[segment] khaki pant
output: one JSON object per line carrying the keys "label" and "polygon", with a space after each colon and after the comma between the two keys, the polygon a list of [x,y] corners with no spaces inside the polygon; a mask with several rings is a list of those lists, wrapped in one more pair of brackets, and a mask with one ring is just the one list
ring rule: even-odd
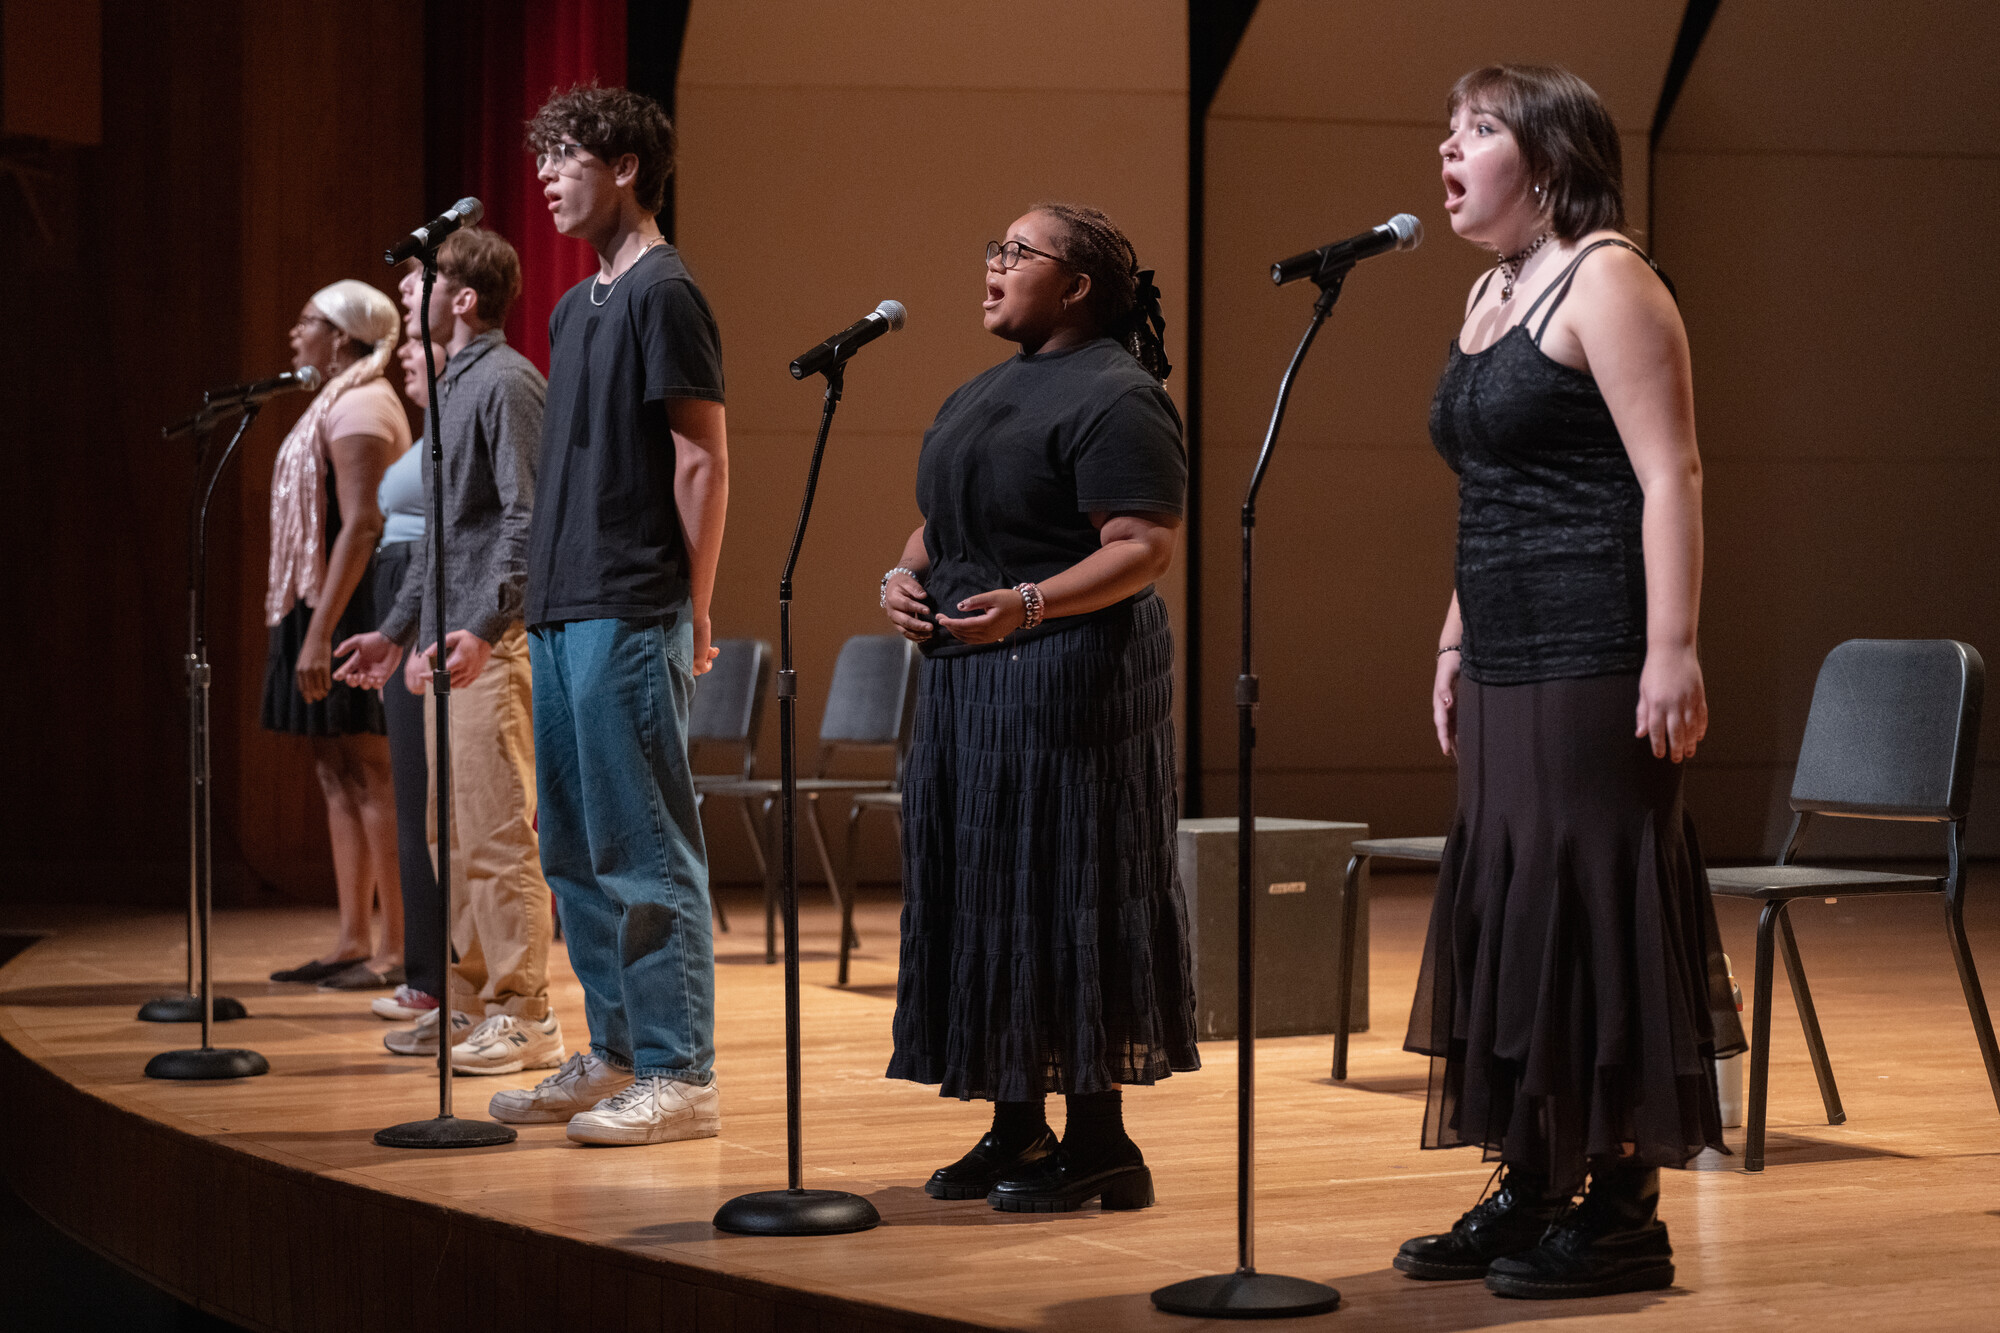
{"label": "khaki pant", "polygon": [[[549,1014],[547,963],[553,928],[550,890],[543,876],[535,827],[536,793],[532,686],[525,631],[517,623],[502,637],[475,683],[451,690],[450,739],[452,752],[451,941],[457,956],[448,980],[451,1008],[476,1016],[504,1013],[538,1021]],[[435,696],[426,692],[424,736],[435,774]],[[428,840],[434,866],[438,849],[435,780],[429,801]]]}

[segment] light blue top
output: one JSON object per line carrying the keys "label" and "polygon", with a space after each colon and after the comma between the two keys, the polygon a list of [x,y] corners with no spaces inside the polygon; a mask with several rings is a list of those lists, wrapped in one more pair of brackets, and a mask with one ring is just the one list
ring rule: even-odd
{"label": "light blue top", "polygon": [[380,545],[418,540],[423,537],[426,527],[421,467],[426,452],[421,447],[412,447],[404,452],[385,472],[378,489],[378,505],[386,519]]}

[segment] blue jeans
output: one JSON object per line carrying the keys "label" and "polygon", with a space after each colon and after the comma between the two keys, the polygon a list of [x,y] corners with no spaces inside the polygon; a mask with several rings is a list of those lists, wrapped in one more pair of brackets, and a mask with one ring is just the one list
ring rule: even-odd
{"label": "blue jeans", "polygon": [[705,1084],[713,1079],[714,972],[707,862],[685,738],[693,689],[691,624],[683,613],[659,621],[587,620],[539,627],[530,633],[541,862],[560,907],[572,965],[584,989],[594,1053],[637,1074]]}

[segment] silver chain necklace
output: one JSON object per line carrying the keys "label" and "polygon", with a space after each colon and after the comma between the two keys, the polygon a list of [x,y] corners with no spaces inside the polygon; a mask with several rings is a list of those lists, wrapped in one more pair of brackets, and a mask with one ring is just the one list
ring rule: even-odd
{"label": "silver chain necklace", "polygon": [[650,241],[626,268],[617,275],[604,289],[604,295],[601,301],[596,294],[600,280],[593,275],[592,288],[589,297],[591,304],[596,307],[601,307],[607,303],[616,286],[651,250],[666,243],[663,237]]}
{"label": "silver chain necklace", "polygon": [[1503,275],[1503,285],[1500,297],[1502,304],[1511,300],[1515,284],[1525,263],[1550,240],[1550,233],[1544,232],[1536,237],[1532,242],[1514,255],[1499,257],[1499,267]]}

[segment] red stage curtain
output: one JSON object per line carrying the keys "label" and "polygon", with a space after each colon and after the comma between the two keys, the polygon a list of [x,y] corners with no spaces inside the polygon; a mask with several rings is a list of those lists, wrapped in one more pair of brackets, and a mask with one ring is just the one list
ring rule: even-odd
{"label": "red stage curtain", "polygon": [[592,80],[613,86],[626,80],[627,0],[432,0],[427,25],[430,95],[427,110],[427,172],[437,211],[469,193],[486,204],[485,224],[513,243],[520,254],[525,290],[505,326],[509,341],[547,373],[549,351],[546,324],[561,294],[596,269],[596,256],[584,243],[559,236],[552,226],[524,137],[524,124],[553,90]]}

